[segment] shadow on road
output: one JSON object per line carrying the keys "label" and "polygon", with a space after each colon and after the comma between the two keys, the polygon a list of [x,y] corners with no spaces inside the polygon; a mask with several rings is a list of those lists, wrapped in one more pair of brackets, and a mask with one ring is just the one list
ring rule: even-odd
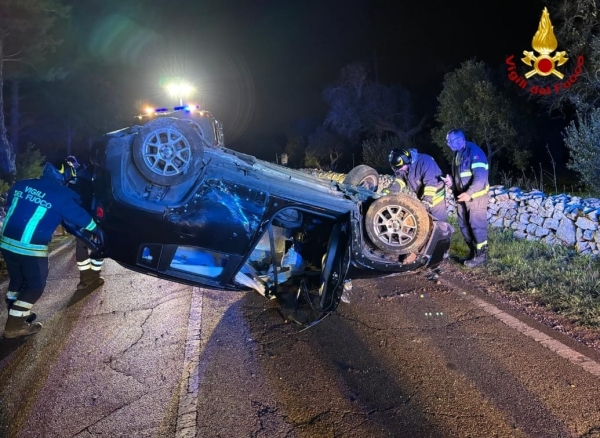
{"label": "shadow on road", "polygon": [[67,303],[66,308],[70,307],[76,304],[87,297],[95,291],[100,288],[101,285],[95,285],[92,287],[88,287],[81,289],[75,290],[71,297]]}
{"label": "shadow on road", "polygon": [[[213,329],[200,358],[200,400],[198,413],[200,431],[204,433],[261,433],[267,436],[284,436],[291,433],[303,436],[424,436],[444,436],[429,419],[429,425],[416,404],[411,402],[414,395],[399,382],[398,376],[388,370],[381,360],[372,354],[373,346],[380,342],[375,336],[369,339],[359,336],[349,322],[335,314],[302,333],[299,326],[284,321],[276,306],[268,305],[266,309],[264,299],[255,294],[249,293],[228,308]],[[244,411],[259,423],[256,430],[239,430],[239,424]],[[239,397],[239,393],[251,396],[249,405],[246,397]],[[213,400],[227,400],[223,405]],[[211,299],[218,300],[218,295],[214,294]],[[220,428],[214,429],[217,422]]]}
{"label": "shadow on road", "polygon": [[[23,338],[12,339],[8,339],[0,338],[0,363],[6,358],[17,351],[21,347],[26,348],[25,345],[34,335]],[[23,352],[20,353],[23,354]]]}

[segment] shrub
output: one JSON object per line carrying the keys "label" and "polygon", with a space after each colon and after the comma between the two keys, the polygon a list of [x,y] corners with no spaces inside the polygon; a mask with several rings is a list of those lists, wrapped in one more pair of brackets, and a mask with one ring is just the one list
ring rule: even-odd
{"label": "shrub", "polygon": [[408,149],[412,147],[412,143],[405,141],[400,141],[397,137],[391,136],[387,136],[383,138],[379,137],[366,140],[362,143],[362,157],[365,164],[381,172],[385,172],[389,173],[389,165],[388,158],[391,150],[398,148]]}
{"label": "shrub", "polygon": [[583,183],[590,189],[595,192],[600,191],[600,108],[596,108],[586,114],[577,112],[577,124],[573,120],[567,127],[563,135],[565,143],[570,151],[570,159],[566,166],[579,174]]}
{"label": "shrub", "polygon": [[[25,152],[24,152],[16,156],[16,163],[17,171],[15,176],[15,180],[20,180],[25,179],[36,178],[42,175],[43,166],[45,162],[45,158],[37,148],[36,150],[33,144],[29,144]],[[9,191],[11,185],[10,183],[0,179],[0,194],[3,194]]]}
{"label": "shrub", "polygon": [[44,165],[46,160],[39,150],[35,148],[33,144],[29,143],[24,153],[17,156],[17,167],[16,180],[35,178],[41,177]]}
{"label": "shrub", "polygon": [[308,168],[314,168],[319,169],[321,170],[323,166],[322,165],[320,157],[315,152],[313,149],[307,149],[305,152],[304,162],[304,166]]}

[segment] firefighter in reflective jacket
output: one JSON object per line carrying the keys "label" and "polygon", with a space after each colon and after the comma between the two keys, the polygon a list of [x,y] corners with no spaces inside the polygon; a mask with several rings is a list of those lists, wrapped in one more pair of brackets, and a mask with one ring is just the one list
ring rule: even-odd
{"label": "firefighter in reflective jacket", "polygon": [[[91,252],[81,240],[77,239],[75,250],[76,262],[80,277],[80,281],[77,285],[77,290],[88,289],[92,290],[104,284],[104,280],[100,275],[104,260],[90,257]],[[73,182],[68,187],[76,192],[81,197],[81,205],[88,211],[92,211],[93,197],[92,172],[92,168],[91,164],[80,166],[75,156],[70,156],[61,164],[62,168],[66,168],[70,166],[76,170],[76,177]],[[61,167],[57,166],[60,171]]]}
{"label": "firefighter in reflective jacket", "polygon": [[446,185],[453,187],[453,193],[456,200],[458,221],[461,232],[469,248],[469,255],[465,258],[461,259],[467,267],[474,267],[483,264],[487,261],[487,209],[489,197],[488,162],[484,153],[476,144],[466,141],[465,134],[457,128],[448,132],[446,139],[449,147],[454,153],[452,161],[452,177],[446,176]]}
{"label": "firefighter in reflective jacket", "polygon": [[42,294],[45,288],[48,274],[48,245],[57,226],[64,220],[93,233],[101,234],[93,219],[79,204],[79,196],[65,186],[74,175],[70,172],[62,173],[50,163],[46,163],[41,178],[17,181],[9,191],[6,205],[8,210],[2,226],[2,234],[0,238],[0,251],[5,261],[10,279],[6,299],[9,314],[3,334],[4,338],[15,338],[35,334],[42,328],[41,324],[33,321],[36,315],[32,311],[32,307]]}
{"label": "firefighter in reflective jacket", "polygon": [[383,193],[397,193],[407,186],[413,191],[425,206],[431,215],[437,220],[446,221],[447,217],[447,213],[445,197],[445,186],[441,171],[434,159],[430,156],[425,154],[419,153],[414,149],[407,150],[403,149],[395,149],[390,152],[388,160],[391,167],[395,175],[395,179],[388,189],[384,189]]}

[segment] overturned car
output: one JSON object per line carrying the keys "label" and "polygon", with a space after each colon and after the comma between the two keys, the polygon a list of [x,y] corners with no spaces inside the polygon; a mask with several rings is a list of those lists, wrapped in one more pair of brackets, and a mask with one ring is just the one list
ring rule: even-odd
{"label": "overturned car", "polygon": [[94,185],[96,200],[94,215],[105,235],[103,246],[94,248],[104,257],[110,257],[127,268],[173,281],[220,290],[254,290],[268,298],[277,298],[291,319],[303,324],[311,324],[336,309],[343,292],[345,279],[416,271],[439,264],[449,247],[452,230],[447,224],[434,221],[418,200],[405,194],[382,196],[376,192],[377,174],[365,166],[349,173],[345,183],[326,180],[228,149],[224,146],[221,125],[207,113],[179,109],[150,119],[145,123],[106,134],[94,147]]}

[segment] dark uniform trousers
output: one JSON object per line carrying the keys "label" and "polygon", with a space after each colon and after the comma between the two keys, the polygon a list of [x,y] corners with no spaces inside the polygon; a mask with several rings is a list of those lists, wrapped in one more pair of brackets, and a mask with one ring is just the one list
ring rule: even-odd
{"label": "dark uniform trousers", "polygon": [[90,258],[90,251],[87,247],[81,240],[77,239],[75,251],[76,259],[77,266],[80,273],[87,271],[92,271],[98,275],[102,268],[103,264],[103,259],[94,259]]}
{"label": "dark uniform trousers", "polygon": [[466,242],[471,242],[476,245],[487,242],[487,209],[489,198],[489,192],[467,202],[456,202],[457,210],[458,224],[462,234]]}
{"label": "dark uniform trousers", "polygon": [[[37,257],[24,255],[3,249],[0,250],[5,261],[10,280],[8,287],[8,291],[18,292],[18,300],[27,303],[35,303],[41,296],[45,288],[49,270],[48,257]],[[16,301],[17,297],[15,294],[14,298]]]}
{"label": "dark uniform trousers", "polygon": [[439,203],[431,207],[430,207],[429,211],[432,216],[437,220],[442,221],[447,221],[448,213],[447,214],[446,202],[439,202]]}

